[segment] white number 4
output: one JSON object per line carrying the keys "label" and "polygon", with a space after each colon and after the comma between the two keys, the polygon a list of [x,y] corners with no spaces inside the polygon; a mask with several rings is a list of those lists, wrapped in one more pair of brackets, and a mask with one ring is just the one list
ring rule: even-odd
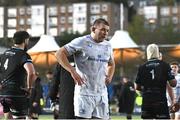
{"label": "white number 4", "polygon": [[8,67],[8,65],[9,59],[6,59],[5,63],[4,64],[5,71]]}

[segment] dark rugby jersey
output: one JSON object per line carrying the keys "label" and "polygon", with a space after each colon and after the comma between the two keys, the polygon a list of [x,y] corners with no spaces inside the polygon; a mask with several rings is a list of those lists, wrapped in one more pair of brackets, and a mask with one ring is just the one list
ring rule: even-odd
{"label": "dark rugby jersey", "polygon": [[143,96],[143,101],[146,102],[157,102],[157,101],[161,102],[165,102],[166,100],[166,87],[167,81],[174,79],[174,77],[171,73],[171,69],[169,65],[165,62],[160,60],[154,59],[147,61],[146,63],[139,67],[137,77],[135,82],[139,85],[143,86],[142,94]]}
{"label": "dark rugby jersey", "polygon": [[26,82],[26,71],[23,66],[24,64],[28,62],[32,62],[31,58],[24,50],[17,48],[12,48],[10,49],[5,51],[4,54],[2,54],[0,58],[1,72],[1,83],[3,87],[1,91],[0,89],[0,96],[20,96],[25,94],[25,91],[20,88],[25,88]]}

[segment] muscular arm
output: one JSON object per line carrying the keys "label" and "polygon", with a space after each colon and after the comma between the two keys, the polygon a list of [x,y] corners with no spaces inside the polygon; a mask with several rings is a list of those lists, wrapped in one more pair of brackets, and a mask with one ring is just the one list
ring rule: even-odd
{"label": "muscular arm", "polygon": [[59,63],[60,65],[61,63],[61,66],[69,72],[72,73],[70,72],[74,71],[74,67],[71,66],[67,57],[70,55],[68,54],[67,50],[63,47],[59,49],[55,54],[56,57]]}
{"label": "muscular arm", "polygon": [[139,91],[142,91],[142,87],[138,84],[135,83],[135,89]]}
{"label": "muscular arm", "polygon": [[106,79],[106,84],[109,84],[112,80],[113,75],[115,70],[115,64],[114,60],[108,63],[108,67]]}
{"label": "muscular arm", "polygon": [[176,87],[177,81],[178,80],[174,79],[169,81],[169,85],[172,87]]}
{"label": "muscular arm", "polygon": [[167,83],[167,91],[170,98],[172,102],[173,104],[174,102],[174,95],[172,87]]}
{"label": "muscular arm", "polygon": [[35,80],[37,77],[35,73],[35,71],[34,67],[32,63],[26,63],[25,62],[24,67],[27,73],[27,88],[32,88],[32,84]]}
{"label": "muscular arm", "polygon": [[75,82],[76,83],[78,83],[78,85],[82,85],[84,82],[80,76],[76,71],[74,67],[70,65],[70,63],[67,57],[69,56],[68,51],[63,47],[59,49],[55,54],[56,57],[59,64],[61,64],[61,66],[69,72],[70,72],[71,75]]}

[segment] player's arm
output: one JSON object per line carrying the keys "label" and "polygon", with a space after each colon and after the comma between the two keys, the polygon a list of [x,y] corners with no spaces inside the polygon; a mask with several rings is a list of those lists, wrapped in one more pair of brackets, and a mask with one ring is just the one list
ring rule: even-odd
{"label": "player's arm", "polygon": [[172,87],[168,84],[170,83],[167,83],[167,86],[166,86],[168,94],[173,104],[175,102],[174,99],[174,95]]}
{"label": "player's arm", "polygon": [[78,85],[82,85],[84,82],[82,78],[80,76],[76,71],[74,67],[70,65],[70,63],[67,57],[69,56],[68,51],[64,48],[66,47],[61,47],[55,54],[56,57],[59,64],[61,64],[61,66],[69,72],[70,72],[71,75],[75,82],[76,83],[78,83]]}
{"label": "player's arm", "polygon": [[141,91],[142,91],[142,86],[136,83],[134,85],[136,90]]}
{"label": "player's arm", "polygon": [[35,81],[37,77],[35,73],[35,69],[33,64],[30,62],[26,62],[24,65],[24,67],[27,73],[27,88],[30,89],[32,88],[32,85],[34,81]]}
{"label": "player's arm", "polygon": [[176,79],[173,79],[168,81],[170,86],[172,87],[176,87],[177,81]]}
{"label": "player's arm", "polygon": [[115,70],[115,64],[114,60],[111,60],[108,64],[107,72],[106,79],[106,84],[109,84],[112,80],[113,75]]}

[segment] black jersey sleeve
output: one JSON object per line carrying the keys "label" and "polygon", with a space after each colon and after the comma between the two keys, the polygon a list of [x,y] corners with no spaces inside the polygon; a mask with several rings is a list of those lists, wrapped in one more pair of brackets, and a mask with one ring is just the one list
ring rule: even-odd
{"label": "black jersey sleeve", "polygon": [[142,76],[141,78],[142,71],[142,67],[141,65],[138,69],[138,71],[135,82],[137,84],[142,84],[142,79],[141,81]]}
{"label": "black jersey sleeve", "polygon": [[28,62],[32,63],[32,60],[29,54],[25,53],[26,54],[23,54],[21,63],[24,65],[24,64]]}

